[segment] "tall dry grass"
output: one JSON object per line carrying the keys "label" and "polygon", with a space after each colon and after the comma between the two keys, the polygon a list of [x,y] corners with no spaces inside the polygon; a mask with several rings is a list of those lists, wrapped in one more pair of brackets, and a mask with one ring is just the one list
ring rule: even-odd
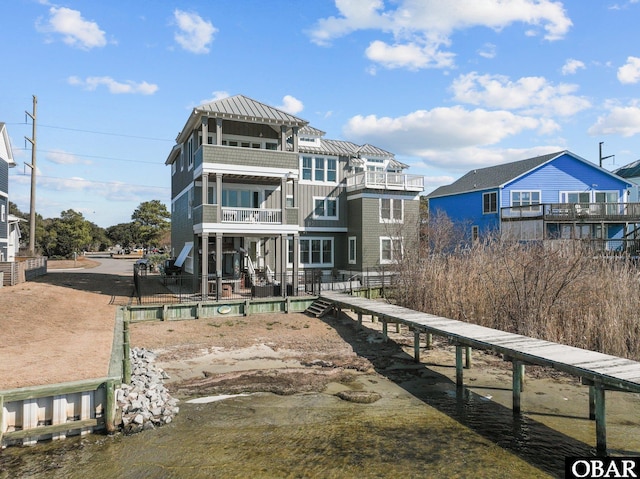
{"label": "tall dry grass", "polygon": [[[414,249],[414,254],[406,255],[400,267],[400,287],[395,290],[392,300],[401,305],[440,316],[469,322],[497,329],[623,357],[640,360],[640,270],[635,263],[618,258],[614,259],[595,255],[581,242],[571,242],[561,249],[552,249],[540,243],[530,244],[502,241],[494,237],[466,248],[457,240],[445,247],[442,237]],[[440,231],[452,228],[447,223]],[[434,231],[429,231],[429,237],[433,239]]]}

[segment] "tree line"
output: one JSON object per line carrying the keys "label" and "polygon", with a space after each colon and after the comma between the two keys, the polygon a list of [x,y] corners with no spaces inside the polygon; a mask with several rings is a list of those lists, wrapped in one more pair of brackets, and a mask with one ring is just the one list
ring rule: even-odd
{"label": "tree line", "polygon": [[[170,214],[164,205],[158,199],[141,203],[132,213],[131,222],[118,224],[107,228],[103,228],[86,219],[81,213],[71,209],[62,211],[59,218],[44,218],[36,212],[36,229],[35,234],[36,252],[51,258],[70,258],[84,251],[104,251],[115,245],[119,245],[123,248],[160,248],[169,246]],[[19,210],[16,204],[9,202],[9,212],[25,221],[20,221],[21,241],[21,249],[27,243],[30,235],[29,214]]]}

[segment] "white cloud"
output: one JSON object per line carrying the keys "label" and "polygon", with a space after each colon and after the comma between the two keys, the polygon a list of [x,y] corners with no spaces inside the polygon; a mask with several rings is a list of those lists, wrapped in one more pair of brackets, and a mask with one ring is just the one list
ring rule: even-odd
{"label": "white cloud", "polygon": [[449,52],[444,52],[437,50],[440,45],[432,44],[424,44],[412,43],[388,45],[387,43],[380,41],[373,41],[366,50],[366,56],[371,60],[380,64],[389,69],[400,68],[407,68],[411,70],[415,70],[427,68],[448,68],[454,65],[454,54]]}
{"label": "white cloud", "polygon": [[576,73],[580,69],[585,69],[585,65],[582,61],[574,59],[567,59],[561,70],[562,75],[571,75]]}
{"label": "white cloud", "polygon": [[213,39],[214,34],[218,31],[209,21],[206,21],[196,13],[190,13],[175,9],[174,15],[179,31],[175,33],[174,37],[176,41],[183,49],[196,54],[203,54],[209,52],[209,47]]}
{"label": "white cloud", "polygon": [[93,163],[88,160],[84,160],[71,153],[66,152],[62,150],[51,150],[46,155],[47,160],[57,164],[63,165],[67,165],[80,164],[89,165]]}
{"label": "white cloud", "polygon": [[552,85],[544,77],[523,77],[515,81],[501,75],[480,75],[474,71],[455,79],[451,87],[456,101],[474,105],[511,110],[520,110],[526,114],[534,114],[550,116],[570,116],[591,106],[590,102],[586,98],[573,95],[579,86],[571,84]]}
{"label": "white cloud", "polygon": [[593,136],[600,135],[620,135],[624,137],[630,137],[640,133],[640,107],[636,101],[628,106],[608,105],[609,110],[607,114],[599,117],[596,123],[589,128],[588,133]]}
{"label": "white cloud", "polygon": [[617,73],[617,77],[620,82],[624,84],[634,84],[640,82],[640,58],[632,56],[627,57],[627,63],[619,68]]}
{"label": "white cloud", "polygon": [[38,30],[47,33],[54,33],[62,35],[63,42],[71,46],[85,50],[89,50],[96,47],[104,47],[107,43],[105,36],[105,32],[101,30],[96,22],[85,20],[79,11],[63,7],[59,8],[52,6],[49,10],[50,17],[45,25],[36,24]]}
{"label": "white cloud", "polygon": [[72,76],[68,78],[68,84],[76,86],[81,86],[86,90],[93,91],[102,85],[107,87],[110,93],[115,94],[134,94],[153,95],[158,90],[158,86],[144,81],[138,83],[133,81],[119,82],[107,76],[97,77],[88,77],[84,80],[76,76]]}
{"label": "white cloud", "polygon": [[304,106],[302,102],[294,97],[290,95],[283,96],[283,104],[277,107],[277,108],[293,115],[298,113],[303,110]]}
{"label": "white cloud", "polygon": [[495,58],[496,54],[496,45],[491,43],[485,43],[479,51],[478,49],[478,53],[481,57],[489,59]]}
{"label": "white cloud", "polygon": [[328,45],[333,40],[359,30],[377,30],[392,37],[392,42],[377,39],[370,44],[366,51],[368,58],[388,68],[446,68],[452,65],[453,53],[443,50],[451,44],[452,34],[456,31],[477,27],[485,27],[498,31],[515,23],[523,23],[532,27],[525,34],[538,34],[537,29],[544,29],[544,38],[551,41],[563,38],[572,24],[561,3],[551,0],[513,0],[506,2],[499,0],[448,0],[400,0],[392,3],[396,8],[385,9],[383,0],[334,0],[340,15],[321,19],[309,33],[311,40],[318,45]]}
{"label": "white cloud", "polygon": [[552,121],[517,115],[507,111],[490,111],[482,109],[467,110],[461,106],[435,108],[431,110],[419,110],[397,118],[358,115],[351,118],[344,128],[344,135],[354,141],[364,143],[374,143],[395,152],[412,156],[422,156],[430,149],[439,150],[459,150],[463,148],[493,145],[507,138],[525,131],[537,131],[543,134],[558,128]]}
{"label": "white cloud", "polygon": [[230,96],[228,92],[224,91],[213,91],[212,94],[213,96],[209,99],[201,100],[200,105],[209,103],[217,101],[226,98]]}
{"label": "white cloud", "polygon": [[[488,148],[472,146],[453,150],[423,150],[421,164],[422,168],[438,168],[445,169],[463,174],[474,168],[482,168],[538,156],[564,150],[565,147],[552,145],[529,148]],[[425,181],[425,187],[431,186],[431,190],[441,185],[450,183],[454,180],[447,181],[443,180],[439,182],[434,181],[428,181],[426,176]]]}

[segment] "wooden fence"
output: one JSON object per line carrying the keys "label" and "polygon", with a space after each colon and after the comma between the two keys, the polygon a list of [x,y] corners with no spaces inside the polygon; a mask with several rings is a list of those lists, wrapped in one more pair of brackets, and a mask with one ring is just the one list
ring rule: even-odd
{"label": "wooden fence", "polygon": [[37,277],[46,274],[47,270],[47,257],[36,257],[32,258],[16,258],[16,261],[12,262],[0,262],[0,273],[3,273],[3,279],[2,286],[13,286],[28,281],[32,280]]}

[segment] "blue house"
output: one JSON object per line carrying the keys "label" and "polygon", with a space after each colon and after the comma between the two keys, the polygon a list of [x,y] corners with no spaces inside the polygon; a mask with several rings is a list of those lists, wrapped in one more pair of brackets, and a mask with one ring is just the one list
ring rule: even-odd
{"label": "blue house", "polygon": [[469,239],[477,239],[489,233],[499,232],[502,238],[518,240],[534,240],[559,241],[580,239],[593,241],[593,246],[603,250],[635,252],[640,242],[640,204],[628,202],[632,183],[568,151],[562,151],[510,163],[470,171],[452,184],[438,188],[427,196],[430,216],[443,212],[455,223],[463,225]]}

